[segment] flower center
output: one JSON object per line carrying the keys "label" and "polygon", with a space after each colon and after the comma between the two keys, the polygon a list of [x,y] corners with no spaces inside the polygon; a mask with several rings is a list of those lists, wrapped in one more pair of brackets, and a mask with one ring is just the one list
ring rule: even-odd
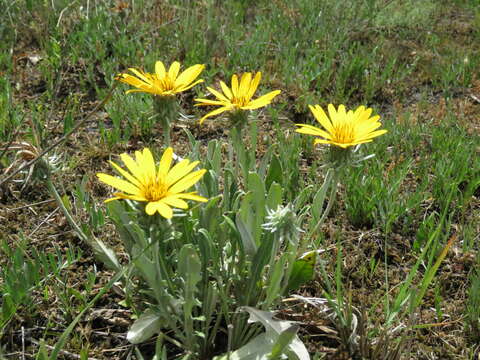
{"label": "flower center", "polygon": [[249,103],[249,99],[245,96],[242,96],[238,97],[233,97],[231,102],[239,107],[247,106]]}
{"label": "flower center", "polygon": [[168,190],[167,186],[161,181],[160,181],[156,179],[149,179],[142,187],[141,191],[142,191],[144,197],[150,202],[154,202],[162,199],[162,198],[166,197]]}
{"label": "flower center", "polygon": [[338,143],[342,144],[346,144],[351,143],[354,141],[355,137],[355,132],[354,125],[352,122],[348,121],[349,122],[344,122],[340,124],[336,124],[334,128],[333,140]]}
{"label": "flower center", "polygon": [[175,82],[170,79],[168,75],[162,78],[158,78],[155,74],[154,76],[154,83],[155,87],[159,88],[163,91],[167,91],[174,90],[175,86]]}

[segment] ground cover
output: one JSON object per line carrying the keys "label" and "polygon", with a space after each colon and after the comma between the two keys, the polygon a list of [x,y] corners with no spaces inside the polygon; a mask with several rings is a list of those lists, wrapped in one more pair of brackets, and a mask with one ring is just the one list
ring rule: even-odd
{"label": "ground cover", "polygon": [[[154,115],[154,98],[146,94],[124,94],[129,87],[114,80],[115,75],[135,66],[151,72],[156,61],[181,61],[182,69],[195,64],[205,64],[204,83],[178,95],[183,115],[172,123],[171,143],[178,157],[200,160],[210,171],[229,166],[230,127],[226,117],[207,119],[199,126],[199,119],[214,108],[195,108],[193,98],[212,98],[205,86],[219,89],[219,79],[229,84],[233,74],[262,71],[259,95],[279,89],[281,93],[270,105],[251,114],[244,140],[260,167],[263,155],[274,156],[281,171],[269,179],[282,187],[282,204],[295,203],[302,235],[298,255],[309,250],[319,250],[314,279],[277,302],[278,318],[301,321],[299,335],[313,358],[472,359],[478,357],[480,288],[478,245],[480,230],[480,100],[479,55],[480,14],[477,1],[282,1],[76,1],[26,2],[1,2],[0,27],[0,181],[1,301],[0,332],[1,356],[6,359],[41,358],[43,350],[50,353],[73,320],[85,310],[60,351],[59,358],[92,358],[101,359],[152,358],[156,339],[131,345],[125,335],[141,312],[125,303],[125,292],[119,284],[108,285],[115,273],[95,257],[91,247],[75,233],[44,180],[25,170],[6,182],[7,175],[84,121],[69,137],[45,156],[54,166],[52,182],[76,220],[114,250],[122,263],[128,263],[128,254],[114,225],[106,215],[103,201],[111,196],[111,189],[96,179],[96,172],[112,173],[108,159],[120,163],[118,155],[150,147],[158,160],[165,149],[162,127]],[[336,200],[323,225],[314,231],[315,221],[326,206],[313,207],[327,171],[321,167],[328,161],[328,146],[312,146],[312,138],[295,133],[295,123],[316,124],[307,105],[320,104],[325,110],[330,103],[353,109],[361,105],[373,108],[388,133],[360,147],[359,154],[376,156],[346,169],[335,192]],[[306,304],[292,295],[333,300],[319,305]],[[248,192],[248,176],[238,175],[238,190]],[[220,159],[213,158],[211,140],[217,140]],[[218,340],[218,349],[204,358],[222,353],[227,347]],[[205,180],[201,185],[205,196],[212,185]],[[168,358],[182,355],[170,345]],[[110,99],[100,106],[116,83]],[[226,185],[222,180],[217,185],[222,192]]]}

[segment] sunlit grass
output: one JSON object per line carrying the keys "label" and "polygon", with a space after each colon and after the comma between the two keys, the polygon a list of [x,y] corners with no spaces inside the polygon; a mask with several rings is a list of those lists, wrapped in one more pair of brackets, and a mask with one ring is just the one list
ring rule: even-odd
{"label": "sunlit grass", "polygon": [[[438,358],[473,353],[474,343],[462,339],[478,338],[478,273],[468,274],[478,263],[479,204],[480,175],[478,121],[479,22],[475,1],[369,1],[353,6],[351,1],[223,1],[208,0],[191,4],[178,0],[165,1],[45,2],[28,1],[12,3],[0,0],[0,111],[0,174],[20,156],[4,150],[11,141],[24,141],[43,147],[69,130],[106,95],[116,75],[133,66],[151,70],[159,59],[167,64],[179,59],[183,65],[207,64],[202,77],[208,85],[230,80],[233,74],[261,70],[263,94],[276,88],[282,91],[270,106],[253,113],[243,131],[244,153],[238,144],[232,151],[227,122],[221,119],[197,125],[207,111],[193,107],[193,99],[209,96],[202,83],[178,96],[182,111],[172,122],[172,144],[179,144],[177,156],[200,161],[207,171],[196,189],[211,202],[191,208],[193,216],[175,236],[186,242],[195,238],[194,228],[208,229],[202,235],[204,251],[230,250],[229,235],[245,246],[252,239],[270,241],[260,226],[267,215],[265,206],[291,203],[302,229],[301,250],[320,250],[317,278],[303,293],[325,298],[321,310],[308,308],[306,315],[336,313],[327,320],[351,354],[369,356],[408,347],[404,334],[415,337],[415,329],[422,328],[424,340]],[[5,257],[0,262],[1,313],[0,343],[7,353],[21,350],[13,345],[21,336],[17,328],[44,327],[33,335],[55,347],[60,334],[95,297],[109,278],[109,273],[95,271],[99,264],[86,264],[71,278],[81,253],[92,262],[92,252],[81,242],[68,243],[74,237],[57,209],[42,204],[21,208],[52,197],[39,181],[27,184],[11,182],[0,189],[0,227]],[[155,98],[144,93],[126,96],[118,88],[106,106],[56,151],[62,154],[66,166],[53,176],[66,207],[82,223],[81,227],[88,236],[106,240],[109,246],[118,246],[118,236],[112,236],[112,226],[101,203],[108,195],[94,184],[94,173],[108,171],[105,165],[113,153],[132,153],[149,145],[159,155],[166,148],[154,109]],[[376,155],[346,170],[335,194],[337,199],[323,225],[315,229],[326,206],[322,187],[329,153],[296,133],[294,123],[316,125],[307,105],[319,104],[325,109],[329,103],[345,104],[354,109],[363,104],[376,110],[387,133],[360,147],[358,156]],[[101,350],[77,333],[61,347],[77,355],[90,349],[90,356],[101,357]],[[434,323],[451,324],[459,334],[450,347],[435,341]],[[265,302],[284,309],[275,292],[282,287],[272,280],[264,284],[251,278],[251,289],[261,283]],[[49,298],[56,299],[55,312],[44,322],[40,321]],[[393,333],[391,343],[381,340],[382,332],[407,325],[403,333]],[[443,249],[450,249],[443,266],[435,267]],[[303,339],[315,349],[322,341],[307,335]],[[236,290],[244,305],[249,305],[250,295]],[[353,342],[357,335],[367,346],[359,350]],[[352,319],[361,320],[362,327],[353,332]],[[456,283],[452,271],[462,277],[461,286]],[[72,249],[63,253],[54,244]],[[253,233],[244,232],[250,225],[256,229]],[[416,316],[420,305],[424,318]],[[232,165],[240,158],[241,168]],[[123,304],[132,304],[135,299],[129,298]],[[54,249],[54,255],[42,255]],[[31,354],[39,349],[33,344]]]}

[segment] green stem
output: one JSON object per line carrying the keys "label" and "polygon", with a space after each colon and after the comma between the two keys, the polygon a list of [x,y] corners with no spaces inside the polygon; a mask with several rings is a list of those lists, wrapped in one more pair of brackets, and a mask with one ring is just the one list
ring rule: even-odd
{"label": "green stem", "polygon": [[164,140],[166,147],[170,147],[171,143],[171,132],[170,125],[166,125],[168,126],[163,126],[163,134]]}
{"label": "green stem", "polygon": [[271,279],[273,275],[274,267],[275,269],[275,264],[278,260],[277,256],[279,252],[279,248],[284,244],[284,239],[283,230],[275,232],[274,237],[272,249],[270,256],[270,260],[268,266],[268,272],[267,279]]}
{"label": "green stem", "polygon": [[[243,173],[243,164],[245,156],[245,150],[241,141],[241,130],[237,127],[232,128],[230,133],[230,137],[232,141],[232,147],[236,154],[236,160],[233,159],[233,151],[232,154],[232,160],[234,163],[235,176],[238,180],[239,174],[241,168]],[[246,179],[244,172],[244,179]]]}
{"label": "green stem", "polygon": [[165,242],[165,238],[170,232],[170,224],[164,224],[167,220],[159,218],[158,214],[154,216],[148,216],[147,223],[149,236],[151,241],[155,241],[154,252],[153,256],[154,256],[155,265],[159,277],[167,282],[169,288],[173,294],[175,290],[175,287],[171,279],[172,278],[172,274],[167,267],[164,257],[166,253]]}
{"label": "green stem", "polygon": [[58,205],[62,211],[66,218],[68,222],[72,227],[81,240],[85,241],[85,242],[90,244],[91,242],[89,238],[85,233],[75,221],[69,211],[65,206],[62,199],[56,189],[51,180],[48,174],[46,180],[47,187],[50,192],[54,197]]}
{"label": "green stem", "polygon": [[154,101],[154,108],[158,118],[161,124],[165,146],[169,147],[171,144],[171,130],[172,124],[177,118],[179,111],[179,105],[175,97],[171,96],[157,96]]}
{"label": "green stem", "polygon": [[296,242],[292,242],[288,239],[288,253],[287,268],[286,268],[283,280],[283,284],[281,288],[280,294],[285,295],[286,292],[288,287],[289,281],[295,262],[297,256],[298,246],[299,242],[297,238]]}
{"label": "green stem", "polygon": [[249,328],[248,323],[246,314],[243,311],[239,313],[236,313],[234,317],[233,324],[232,338],[233,338],[231,346],[235,349],[237,349],[246,343],[246,337],[248,333]]}
{"label": "green stem", "polygon": [[246,150],[245,143],[242,139],[242,132],[247,122],[248,118],[247,111],[239,110],[230,114],[230,124],[231,128],[230,133],[230,138],[234,149],[236,153],[237,158],[235,162],[235,175],[238,179],[239,168],[239,164],[242,171],[245,182],[248,176],[249,166],[249,158],[248,154]]}
{"label": "green stem", "polygon": [[311,238],[312,235],[317,232],[324,222],[330,211],[334,203],[336,195],[336,191],[338,186],[339,171],[334,168],[330,168],[327,173],[323,186],[331,187],[327,205],[326,209],[323,212],[321,217],[313,230],[309,234],[308,238]]}
{"label": "green stem", "polygon": [[320,225],[324,222],[332,207],[335,200],[337,187],[338,183],[337,184],[338,179],[336,175],[333,178],[333,182],[331,185],[331,190],[328,202],[327,207],[323,213],[321,218],[320,218],[319,222],[316,227],[315,230],[317,230]]}

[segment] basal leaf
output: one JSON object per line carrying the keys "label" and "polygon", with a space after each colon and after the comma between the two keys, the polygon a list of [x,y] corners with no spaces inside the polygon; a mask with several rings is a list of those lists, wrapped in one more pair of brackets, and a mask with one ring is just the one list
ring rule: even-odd
{"label": "basal leaf", "polygon": [[282,168],[281,163],[276,155],[273,155],[271,159],[266,178],[265,179],[265,186],[268,190],[270,187],[273,182],[279,183],[277,184],[282,184],[283,176],[283,172]]}
{"label": "basal leaf", "polygon": [[290,292],[295,291],[303,285],[313,279],[316,260],[317,251],[313,250],[306,253],[294,262],[293,268],[287,287],[287,293]]}
{"label": "basal leaf", "polygon": [[138,344],[142,342],[147,340],[160,331],[160,316],[156,312],[151,309],[149,309],[142,314],[134,323],[131,327],[127,334],[127,339],[130,343],[134,344]]}

